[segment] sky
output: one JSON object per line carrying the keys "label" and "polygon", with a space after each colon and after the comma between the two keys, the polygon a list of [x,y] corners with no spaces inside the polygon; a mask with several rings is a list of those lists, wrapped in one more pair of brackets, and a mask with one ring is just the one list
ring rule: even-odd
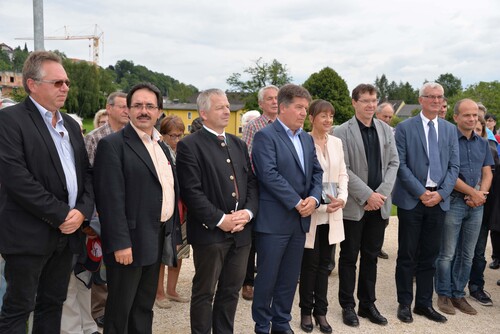
{"label": "sky", "polygon": [[[416,89],[425,81],[435,81],[441,74],[450,73],[462,80],[463,88],[483,81],[490,82],[500,80],[500,0],[422,0],[418,1],[398,0],[243,0],[142,0],[137,1],[107,0],[70,1],[66,0],[44,0],[44,36],[63,36],[65,25],[70,35],[94,35],[95,24],[102,33],[101,66],[115,65],[117,61],[125,59],[154,71],[166,74],[184,83],[193,85],[199,89],[217,88],[228,89],[226,79],[235,72],[241,73],[261,57],[266,63],[276,59],[287,67],[294,83],[301,84],[311,75],[328,66],[335,70],[346,82],[350,91],[360,83],[372,83],[384,73],[390,81],[409,83]],[[30,52],[34,47],[33,40],[18,40],[14,38],[33,36],[33,0],[0,0],[0,42],[13,47],[27,45]],[[91,60],[89,40],[45,40],[45,50],[62,50],[68,57]]]}

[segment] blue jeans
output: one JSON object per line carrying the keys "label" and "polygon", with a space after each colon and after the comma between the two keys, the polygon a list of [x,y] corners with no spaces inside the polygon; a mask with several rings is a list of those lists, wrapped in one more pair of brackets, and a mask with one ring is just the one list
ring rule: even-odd
{"label": "blue jeans", "polygon": [[438,295],[456,298],[460,298],[465,296],[464,288],[468,282],[476,245],[481,227],[483,211],[483,206],[472,208],[467,205],[462,197],[451,196],[450,210],[446,214],[443,227],[442,238],[440,253],[436,261],[436,265],[435,288]]}

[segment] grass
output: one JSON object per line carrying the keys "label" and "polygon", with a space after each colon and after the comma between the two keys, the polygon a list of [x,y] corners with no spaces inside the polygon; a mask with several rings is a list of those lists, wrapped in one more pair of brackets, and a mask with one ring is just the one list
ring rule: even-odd
{"label": "grass", "polygon": [[87,131],[84,133],[88,134],[91,130],[92,131],[94,127],[93,124],[93,118],[87,118],[83,120],[83,128]]}

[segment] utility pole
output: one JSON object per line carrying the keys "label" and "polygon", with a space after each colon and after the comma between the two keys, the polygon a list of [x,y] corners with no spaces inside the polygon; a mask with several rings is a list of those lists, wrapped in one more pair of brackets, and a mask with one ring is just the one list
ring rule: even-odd
{"label": "utility pole", "polygon": [[34,50],[37,51],[44,50],[44,32],[43,9],[43,0],[33,0],[33,10],[34,32]]}

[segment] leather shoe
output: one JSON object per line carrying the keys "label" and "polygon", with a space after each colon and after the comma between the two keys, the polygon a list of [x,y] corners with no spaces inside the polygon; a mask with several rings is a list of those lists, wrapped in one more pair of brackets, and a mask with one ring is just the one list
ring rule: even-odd
{"label": "leather shoe", "polygon": [[309,333],[313,331],[313,326],[312,319],[311,315],[301,315],[301,321],[300,326],[303,331],[307,333]]}
{"label": "leather shoe", "polygon": [[379,258],[384,259],[388,259],[389,257],[387,253],[381,249],[378,255]]}
{"label": "leather shoe", "polygon": [[104,315],[101,316],[94,319],[96,323],[98,326],[99,327],[103,328],[104,326]]}
{"label": "leather shoe", "polygon": [[497,269],[500,268],[500,260],[496,258],[489,264],[489,268],[493,269]]}
{"label": "leather shoe", "polygon": [[397,318],[401,321],[406,323],[410,323],[414,321],[413,320],[412,314],[410,309],[410,305],[408,305],[400,304],[398,307],[397,314]]}
{"label": "leather shoe", "polygon": [[271,334],[294,334],[294,331],[291,329],[287,329],[289,330],[281,331],[277,331],[271,330]]}
{"label": "leather shoe", "polygon": [[253,286],[249,285],[243,285],[242,288],[241,294],[243,299],[251,301],[252,299],[253,301]]}
{"label": "leather shoe", "polygon": [[315,322],[316,326],[319,326],[322,333],[326,333],[327,334],[332,333],[332,328],[327,321],[325,315],[314,315]]}
{"label": "leather shoe", "polygon": [[428,307],[418,307],[416,305],[413,311],[416,314],[424,316],[430,320],[441,323],[447,322],[447,318],[442,315],[436,311],[434,310],[432,306]]}
{"label": "leather shoe", "polygon": [[362,307],[360,306],[358,310],[358,314],[360,317],[367,318],[373,323],[381,325],[387,325],[388,322],[386,318],[382,316],[374,304],[372,304],[367,307]]}
{"label": "leather shoe", "polygon": [[354,310],[354,308],[350,307],[345,307],[347,308],[343,308],[342,312],[343,322],[345,324],[352,327],[356,327],[359,326],[359,321],[357,316]]}

